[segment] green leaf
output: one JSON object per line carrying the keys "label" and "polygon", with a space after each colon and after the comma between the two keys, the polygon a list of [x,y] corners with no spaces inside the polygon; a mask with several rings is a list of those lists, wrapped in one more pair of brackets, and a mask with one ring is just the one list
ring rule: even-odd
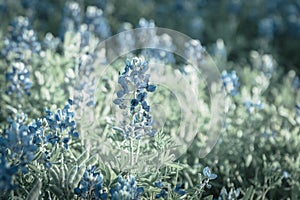
{"label": "green leaf", "polygon": [[39,198],[42,186],[42,182],[38,179],[37,179],[33,187],[30,191],[28,195],[27,196],[26,200],[38,200]]}
{"label": "green leaf", "polygon": [[74,179],[73,183],[71,183],[72,188],[78,187],[76,186],[78,185],[80,181],[83,176],[86,169],[86,168],[85,166],[81,166],[78,170]]}
{"label": "green leaf", "polygon": [[93,156],[90,158],[85,162],[86,166],[92,166],[96,164],[97,162],[97,158],[94,156]]}
{"label": "green leaf", "polygon": [[50,174],[50,178],[54,181],[52,182],[56,185],[60,185],[60,181],[58,180],[60,180],[57,172],[54,168],[52,168],[49,170]]}
{"label": "green leaf", "polygon": [[247,189],[243,198],[243,200],[250,200],[253,192],[253,186],[251,186],[251,187]]}
{"label": "green leaf", "polygon": [[203,198],[203,200],[213,200],[213,195],[209,195],[209,196]]}
{"label": "green leaf", "polygon": [[55,194],[58,198],[62,199],[63,196],[64,198],[64,193],[62,189],[61,190],[60,185],[49,185],[50,191],[50,192]]}
{"label": "green leaf", "polygon": [[69,172],[67,178],[69,185],[73,185],[71,184],[73,183],[76,176],[78,170],[78,166],[76,165],[74,165]]}
{"label": "green leaf", "polygon": [[76,162],[77,162],[78,167],[79,166],[83,165],[85,161],[89,158],[89,152],[88,151],[84,151],[79,157]]}

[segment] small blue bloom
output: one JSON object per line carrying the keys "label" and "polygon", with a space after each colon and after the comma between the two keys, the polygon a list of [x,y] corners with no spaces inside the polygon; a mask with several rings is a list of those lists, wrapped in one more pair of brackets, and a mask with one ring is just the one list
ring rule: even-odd
{"label": "small blue bloom", "polygon": [[154,85],[147,85],[146,90],[150,92],[154,92],[156,88],[156,86]]}
{"label": "small blue bloom", "polygon": [[6,72],[6,80],[8,84],[8,89],[6,90],[6,94],[11,95],[14,93],[15,93],[19,96],[17,97],[21,97],[23,93],[24,93],[29,96],[30,95],[30,91],[32,84],[31,80],[30,79],[30,73],[27,68],[23,62],[16,62],[12,64],[12,72]]}
{"label": "small blue bloom", "polygon": [[140,103],[139,102],[137,99],[132,99],[131,102],[131,106],[135,107],[136,106]]}
{"label": "small blue bloom", "polygon": [[103,180],[103,175],[99,172],[96,171],[96,167],[95,166],[91,166],[87,168],[82,178],[79,183],[78,187],[74,188],[74,193],[78,196],[84,198],[93,198],[102,200],[106,200],[108,197],[108,195],[104,189],[103,184],[104,178]]}
{"label": "small blue bloom", "polygon": [[144,188],[142,187],[137,187],[137,182],[134,176],[129,175],[128,177],[124,179],[122,176],[118,176],[118,181],[115,185],[115,186],[110,188],[110,192],[113,200],[124,199],[140,199],[141,196],[144,191]]}
{"label": "small blue bloom", "polygon": [[163,183],[161,181],[157,181],[154,183],[155,187],[162,188],[163,187]]}
{"label": "small blue bloom", "polygon": [[300,105],[296,105],[295,107],[296,111],[296,115],[299,116],[300,116]]}
{"label": "small blue bloom", "polygon": [[208,179],[212,180],[217,178],[217,175],[212,173],[211,172],[210,168],[209,167],[205,167],[203,170],[203,173],[204,177],[208,178]]}
{"label": "small blue bloom", "polygon": [[155,197],[156,198],[162,198],[160,197],[164,198],[168,196],[168,194],[166,190],[164,189],[163,189],[159,192],[161,193],[156,194]]}
{"label": "small blue bloom", "polygon": [[290,178],[291,176],[287,171],[283,171],[282,177],[286,179]]}
{"label": "small blue bloom", "polygon": [[253,102],[253,101],[248,100],[244,102],[244,106],[245,106],[248,113],[253,113],[256,109],[260,110],[264,108],[264,106],[261,101],[257,101]]}
{"label": "small blue bloom", "polygon": [[238,93],[238,89],[240,85],[238,81],[239,80],[238,76],[237,76],[235,71],[233,71],[230,73],[226,72],[228,71],[223,71],[221,76],[223,83],[223,85],[226,90],[230,95],[234,96]]}
{"label": "small blue bloom", "polygon": [[179,188],[183,187],[182,186],[182,183],[178,183],[175,187],[174,192],[180,195],[184,195],[186,193],[185,190]]}

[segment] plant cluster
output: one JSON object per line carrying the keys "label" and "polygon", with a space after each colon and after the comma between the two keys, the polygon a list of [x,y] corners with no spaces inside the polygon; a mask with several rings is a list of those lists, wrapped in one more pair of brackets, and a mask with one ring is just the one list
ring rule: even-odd
{"label": "plant cluster", "polygon": [[[201,0],[197,1],[146,1],[142,4],[137,0],[119,1],[96,1],[92,0],[76,2],[26,0],[16,1],[0,1],[0,15],[3,20],[0,32],[0,199],[211,199],[299,199],[300,175],[300,87],[298,50],[300,33],[299,14],[300,5],[298,0],[283,1],[279,0],[255,1],[223,0],[219,2]],[[135,28],[153,28],[157,25],[181,31],[195,38],[185,44],[184,49],[189,61],[200,61],[203,65],[205,50],[209,52],[221,72],[219,78],[222,84],[217,90],[223,90],[226,94],[224,99],[226,114],[224,129],[212,151],[204,158],[199,158],[199,151],[211,137],[207,132],[212,104],[203,77],[196,75],[191,64],[173,53],[155,49],[143,49],[130,52],[109,63],[98,45],[113,34]],[[196,97],[189,107],[193,107],[191,114],[198,131],[187,151],[175,158],[172,152],[177,148],[176,140],[184,140],[186,136],[176,137],[176,131],[180,128],[182,115],[179,104],[181,99],[187,99],[193,95],[177,81],[171,90],[155,83],[155,72],[162,77],[171,74],[174,81],[179,77],[190,82],[188,86],[195,90]],[[140,32],[139,38],[149,38],[149,43],[176,50],[176,42],[168,35],[159,35],[156,31]],[[132,49],[135,43],[134,38],[124,33],[115,48],[121,51]],[[185,91],[183,98],[175,93],[178,88]],[[101,76],[97,76],[98,69],[107,67]]]}

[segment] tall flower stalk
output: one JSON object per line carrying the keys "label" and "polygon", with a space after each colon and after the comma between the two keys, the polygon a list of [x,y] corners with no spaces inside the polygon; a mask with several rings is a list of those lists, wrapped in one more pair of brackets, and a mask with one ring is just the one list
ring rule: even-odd
{"label": "tall flower stalk", "polygon": [[[129,141],[130,156],[130,160],[132,167],[136,161],[138,163],[139,150],[140,152],[141,139],[147,137],[154,137],[157,131],[152,128],[153,119],[150,113],[151,109],[149,102],[147,100],[147,94],[156,91],[156,85],[149,83],[150,79],[150,74],[146,73],[149,67],[147,61],[143,60],[143,58],[134,57],[132,60],[126,59],[126,65],[123,72],[119,74],[118,82],[120,86],[120,90],[117,93],[117,98],[113,100],[113,103],[119,107],[122,111],[122,118],[118,127],[114,127],[114,129],[121,133],[122,138],[125,142]],[[133,146],[137,146],[136,148]]]}

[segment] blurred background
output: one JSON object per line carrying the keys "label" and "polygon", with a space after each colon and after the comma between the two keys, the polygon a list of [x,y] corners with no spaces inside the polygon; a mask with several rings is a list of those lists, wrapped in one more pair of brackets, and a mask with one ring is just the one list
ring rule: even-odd
{"label": "blurred background", "polygon": [[[189,0],[185,1],[177,0],[129,0],[125,1],[109,0],[79,0],[78,2],[81,7],[78,15],[83,16],[87,6],[93,5],[103,10],[103,15],[107,20],[112,34],[120,32],[123,22],[129,22],[134,27],[138,26],[140,18],[144,18],[147,20],[154,20],[156,26],[168,28],[184,33],[195,39],[199,39],[203,45],[209,47],[219,39],[223,40],[226,46],[228,60],[239,61],[248,58],[250,50],[255,50],[263,54],[271,54],[275,57],[283,70],[287,71],[293,69],[300,73],[300,58],[299,54],[300,42],[300,0],[254,0],[250,1],[234,0]],[[41,38],[45,33],[50,32],[58,36],[61,29],[61,22],[63,17],[63,12],[66,1],[52,0],[0,0],[0,5],[1,29],[6,29],[8,23],[15,17],[20,15],[24,15],[30,18],[35,29],[40,31],[39,32]],[[208,48],[209,52],[214,52]]]}

